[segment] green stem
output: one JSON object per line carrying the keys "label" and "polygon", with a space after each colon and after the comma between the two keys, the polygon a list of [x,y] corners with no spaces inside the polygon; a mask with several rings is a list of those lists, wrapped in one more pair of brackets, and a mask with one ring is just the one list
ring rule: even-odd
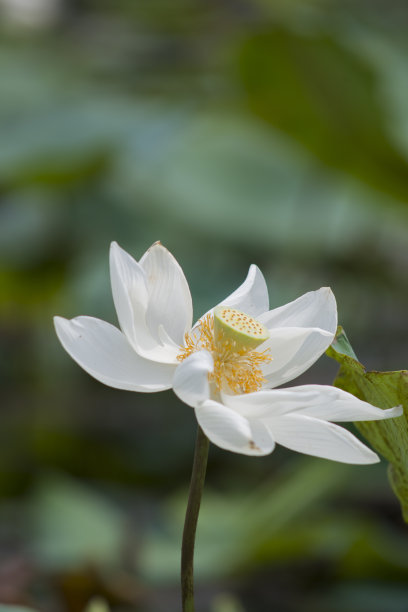
{"label": "green stem", "polygon": [[183,612],[194,612],[194,585],[193,568],[195,537],[197,524],[206,472],[209,444],[209,440],[198,426],[196,441],[194,460],[190,485],[189,496],[184,525],[182,544],[181,569],[182,607]]}

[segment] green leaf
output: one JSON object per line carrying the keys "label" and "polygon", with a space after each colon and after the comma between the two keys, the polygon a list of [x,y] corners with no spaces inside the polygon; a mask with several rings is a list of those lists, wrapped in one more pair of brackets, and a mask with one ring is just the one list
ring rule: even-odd
{"label": "green leaf", "polygon": [[339,327],[334,341],[327,351],[327,355],[340,363],[340,369],[334,385],[349,392],[363,400],[384,409],[400,405],[404,406],[404,413],[402,417],[380,421],[355,422],[356,426],[373,447],[389,461],[388,475],[392,487],[401,504],[404,519],[408,524],[408,374],[407,370],[388,372],[367,371],[362,364],[358,361],[343,329]]}

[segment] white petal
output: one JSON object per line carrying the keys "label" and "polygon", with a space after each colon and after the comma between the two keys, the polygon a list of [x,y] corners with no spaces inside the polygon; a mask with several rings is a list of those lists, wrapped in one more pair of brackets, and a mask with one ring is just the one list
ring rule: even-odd
{"label": "white petal", "polygon": [[270,329],[270,338],[257,349],[261,351],[269,349],[273,360],[261,368],[268,383],[264,386],[269,387],[275,387],[283,384],[297,377],[305,371],[321,356],[331,343],[333,339],[333,334],[323,329],[318,328],[296,327],[283,327]]}
{"label": "white petal", "polygon": [[122,330],[130,340],[135,336],[135,318],[139,318],[144,321],[148,302],[148,296],[144,271],[134,259],[115,242],[112,242],[110,249],[110,271],[112,291],[115,306],[120,326]]}
{"label": "white petal", "polygon": [[193,407],[204,401],[210,397],[210,384],[208,378],[209,373],[213,371],[213,359],[211,355],[208,351],[203,350],[194,353],[180,363],[175,372],[173,383],[173,389],[177,396],[184,402]]}
{"label": "white petal", "polygon": [[305,294],[294,301],[265,313],[257,318],[269,329],[275,327],[299,327],[320,328],[329,332],[334,335],[337,327],[337,310],[336,301],[331,289],[327,287],[323,287],[316,291],[312,291]]}
{"label": "white petal", "polygon": [[54,321],[58,337],[64,348],[79,365],[92,376],[104,384],[115,388],[134,391],[151,392],[159,391],[170,388],[174,371],[174,366],[155,363],[144,359],[137,355],[123,334],[115,327],[104,321],[90,317],[80,317],[70,320],[55,316]]}
{"label": "white petal", "polygon": [[249,419],[268,419],[280,416],[289,412],[300,410],[300,406],[299,397],[290,393],[290,389],[265,389],[256,392],[239,395],[232,395],[222,392],[221,395],[223,403],[234,410],[242,416]]}
{"label": "white petal", "polygon": [[262,273],[256,265],[252,264],[249,269],[248,274],[244,283],[225,299],[221,303],[221,304],[240,310],[253,317],[258,317],[261,313],[265,313],[269,308],[269,301],[268,292],[265,280]]}
{"label": "white petal", "polygon": [[349,432],[335,424],[300,414],[291,413],[286,415],[268,420],[268,426],[276,442],[292,450],[314,456],[352,464],[367,464],[379,462],[379,457]]}
{"label": "white petal", "polygon": [[222,399],[224,403],[246,418],[257,418],[266,420],[290,413],[300,414],[328,421],[343,421],[380,420],[400,416],[403,411],[402,406],[384,410],[373,406],[338,388],[324,385],[305,385],[283,389],[266,389],[252,393],[240,395],[228,395],[222,392]]}
{"label": "white petal", "polygon": [[207,400],[197,407],[195,411],[198,422],[200,426],[209,439],[216,445],[226,450],[247,455],[251,455],[260,456],[269,454],[273,451],[275,444],[268,430],[261,421],[246,419],[227,407],[219,403],[212,400]]}
{"label": "white petal", "polygon": [[169,251],[159,243],[155,244],[147,250],[140,261],[140,265],[145,272],[149,297],[149,301],[146,320],[153,335],[157,335],[159,326],[162,325],[168,335],[178,347],[183,343],[185,333],[191,329],[193,312],[191,295],[187,281],[179,264]]}
{"label": "white petal", "polygon": [[[332,386],[320,385],[305,385],[288,389],[276,390],[270,391],[274,394],[280,394],[280,404],[287,403],[287,405],[297,405],[296,411],[301,414],[328,421],[342,422],[347,421],[361,421],[380,420],[397,417],[403,415],[403,410],[401,406],[388,409],[381,409],[357,398],[351,394],[345,391]],[[282,396],[286,396],[285,400]]]}
{"label": "white petal", "polygon": [[118,243],[112,242],[110,253],[110,267],[112,292],[120,326],[130,343],[138,354],[145,358],[165,363],[177,363],[176,359],[179,349],[174,345],[163,343],[158,337],[154,337],[146,322],[147,315],[150,308],[149,295],[146,274],[143,268],[125,251],[119,247]]}

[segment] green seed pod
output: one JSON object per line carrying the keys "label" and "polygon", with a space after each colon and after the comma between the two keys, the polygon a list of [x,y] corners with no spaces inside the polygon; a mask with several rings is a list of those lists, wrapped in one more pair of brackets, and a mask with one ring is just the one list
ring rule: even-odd
{"label": "green seed pod", "polygon": [[264,342],[269,338],[269,333],[266,327],[254,318],[238,310],[225,306],[221,305],[214,308],[214,331],[216,339],[221,338],[231,340],[237,344],[237,348],[252,350]]}

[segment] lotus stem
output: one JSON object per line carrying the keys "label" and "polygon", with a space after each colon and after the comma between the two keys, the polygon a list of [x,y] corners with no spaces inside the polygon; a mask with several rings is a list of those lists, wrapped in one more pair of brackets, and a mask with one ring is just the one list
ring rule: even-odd
{"label": "lotus stem", "polygon": [[195,608],[194,603],[194,555],[195,537],[206,471],[209,446],[209,440],[199,426],[197,431],[195,451],[189,494],[184,526],[182,544],[181,567],[182,609],[185,612],[194,612]]}

